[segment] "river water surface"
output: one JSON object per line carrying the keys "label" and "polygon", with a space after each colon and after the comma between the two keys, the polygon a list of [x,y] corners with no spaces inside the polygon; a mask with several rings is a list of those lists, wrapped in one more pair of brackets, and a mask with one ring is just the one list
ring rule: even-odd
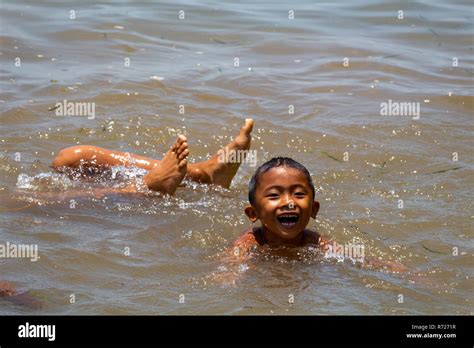
{"label": "river water surface", "polygon": [[[0,299],[1,314],[346,314],[473,314],[473,127],[473,6],[467,1],[423,1],[269,2],[224,3],[220,1],[186,1],[167,3],[138,1],[87,3],[60,1],[0,1],[0,194],[1,206],[0,243],[38,244],[40,260],[1,258],[1,280],[9,281],[42,301],[41,309]],[[307,166],[314,179],[321,211],[310,227],[343,243],[363,244],[367,255],[403,263],[410,270],[403,274],[371,270],[325,257],[311,250],[302,250],[298,258],[263,256],[239,268],[240,278],[234,285],[217,283],[212,276],[223,269],[218,254],[251,225],[242,211],[247,203],[247,184],[255,168],[243,163],[229,190],[194,183],[178,190],[175,197],[111,195],[102,197],[87,194],[98,186],[117,185],[117,178],[74,182],[48,167],[60,149],[77,144],[91,144],[161,158],[180,132],[189,137],[190,162],[206,159],[233,137],[246,117],[254,118],[253,146],[260,164],[274,156],[290,156]],[[50,108],[62,101],[95,103],[95,115],[59,116]],[[404,114],[383,113],[382,103],[410,103]],[[120,177],[127,179],[141,173],[119,169]],[[72,200],[64,193],[83,192]]]}

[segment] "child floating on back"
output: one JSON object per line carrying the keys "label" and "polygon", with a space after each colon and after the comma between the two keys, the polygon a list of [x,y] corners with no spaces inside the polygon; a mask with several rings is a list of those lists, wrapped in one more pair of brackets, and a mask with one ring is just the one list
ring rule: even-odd
{"label": "child floating on back", "polygon": [[[143,178],[143,183],[148,189],[170,195],[174,194],[178,186],[185,177],[197,182],[218,185],[228,188],[249,148],[251,143],[251,133],[253,126],[253,119],[246,119],[245,123],[234,140],[221,149],[212,157],[208,160],[187,165],[187,159],[189,152],[187,138],[183,135],[179,135],[176,141],[161,160],[154,159],[134,154],[111,150],[90,145],[82,145],[70,147],[60,151],[53,161],[53,166],[57,171],[87,176],[100,173],[114,166],[135,166],[149,171]],[[121,191],[128,192],[138,192],[138,185],[133,185]],[[239,161],[232,160],[237,153]]]}

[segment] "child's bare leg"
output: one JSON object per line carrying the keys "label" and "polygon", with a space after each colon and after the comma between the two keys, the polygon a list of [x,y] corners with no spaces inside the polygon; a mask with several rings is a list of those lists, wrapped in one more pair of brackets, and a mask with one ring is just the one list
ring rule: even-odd
{"label": "child's bare leg", "polygon": [[63,171],[70,168],[89,167],[99,170],[102,168],[118,165],[123,165],[127,166],[134,165],[151,171],[144,177],[144,181],[151,190],[159,191],[164,193],[173,194],[186,173],[187,165],[186,157],[189,153],[186,136],[180,135],[176,141],[161,161],[155,160],[142,156],[102,148],[88,145],[70,147],[60,151],[58,155],[53,161],[53,166],[59,171]]}
{"label": "child's bare leg", "polygon": [[144,181],[147,185],[149,189],[172,195],[186,174],[187,168],[187,157],[189,153],[186,136],[180,135],[175,143],[166,154],[162,160],[158,162],[148,174],[144,177]]}
{"label": "child's bare leg", "polygon": [[[216,184],[225,187],[229,187],[233,178],[239,169],[241,163],[228,163],[219,161],[220,156],[217,154],[209,160],[188,165],[187,176],[192,180],[209,184]],[[246,119],[245,123],[238,134],[233,141],[228,144],[222,149],[220,151],[224,150],[228,153],[230,151],[247,150],[250,148],[251,140],[250,134],[253,127],[253,119]]]}
{"label": "child's bare leg", "polygon": [[119,165],[126,165],[124,166],[134,165],[147,170],[150,170],[157,165],[159,161],[142,156],[118,151],[114,151],[90,145],[81,145],[67,148],[60,151],[53,161],[53,167],[59,171],[70,168],[79,168],[80,165],[88,167],[95,167],[99,169],[103,167],[107,167]]}
{"label": "child's bare leg", "polygon": [[[53,166],[59,171],[69,168],[77,168],[81,165],[87,167],[91,167],[98,170],[105,167],[119,165],[133,165],[148,170],[158,167],[161,161],[133,154],[110,150],[89,145],[83,145],[62,149],[53,161]],[[240,163],[220,163],[218,153],[209,160],[187,165],[187,177],[192,180],[203,183],[220,185],[224,187],[229,187],[233,178],[240,167]],[[223,148],[229,151],[247,150],[250,148],[251,138],[250,134],[253,127],[253,119],[247,119],[244,125],[234,140]]]}

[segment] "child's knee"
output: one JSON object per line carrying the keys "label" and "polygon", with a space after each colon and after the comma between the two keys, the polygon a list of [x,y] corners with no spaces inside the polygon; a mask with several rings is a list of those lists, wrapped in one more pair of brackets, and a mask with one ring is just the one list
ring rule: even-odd
{"label": "child's knee", "polygon": [[82,157],[85,153],[85,146],[79,145],[63,149],[62,149],[54,159],[52,164],[54,168],[58,168],[68,166],[73,166],[77,165]]}
{"label": "child's knee", "polygon": [[57,168],[67,166],[68,164],[68,156],[67,154],[69,149],[62,149],[53,160],[53,164],[52,162],[53,167]]}

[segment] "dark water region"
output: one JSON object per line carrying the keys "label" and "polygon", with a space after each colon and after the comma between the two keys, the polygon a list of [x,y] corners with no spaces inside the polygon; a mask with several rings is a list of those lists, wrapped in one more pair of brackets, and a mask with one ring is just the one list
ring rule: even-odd
{"label": "dark water region", "polygon": [[[473,4],[466,1],[357,1],[245,3],[234,4],[212,1],[89,3],[62,1],[0,1],[0,132],[0,243],[37,244],[40,258],[36,263],[24,258],[0,258],[1,280],[11,282],[30,295],[12,302],[0,298],[0,311],[4,314],[397,314],[473,314],[473,302],[473,100]],[[364,269],[349,261],[339,262],[308,247],[292,258],[261,254],[252,265],[239,265],[240,279],[235,285],[217,283],[212,277],[224,267],[218,255],[251,225],[243,212],[247,202],[247,184],[256,167],[243,163],[230,189],[190,183],[168,199],[154,195],[94,195],[98,188],[122,183],[144,173],[133,169],[115,168],[117,176],[77,181],[50,169],[51,160],[62,148],[79,144],[88,144],[161,158],[180,132],[189,138],[190,163],[206,159],[229,141],[248,116],[255,120],[252,149],[256,150],[258,166],[274,156],[289,156],[306,165],[313,177],[321,210],[309,227],[342,243],[364,244],[365,254],[403,263],[410,271],[402,274]],[[94,114],[56,115],[55,105],[63,101],[94,104]],[[70,192],[79,192],[71,206]]]}

